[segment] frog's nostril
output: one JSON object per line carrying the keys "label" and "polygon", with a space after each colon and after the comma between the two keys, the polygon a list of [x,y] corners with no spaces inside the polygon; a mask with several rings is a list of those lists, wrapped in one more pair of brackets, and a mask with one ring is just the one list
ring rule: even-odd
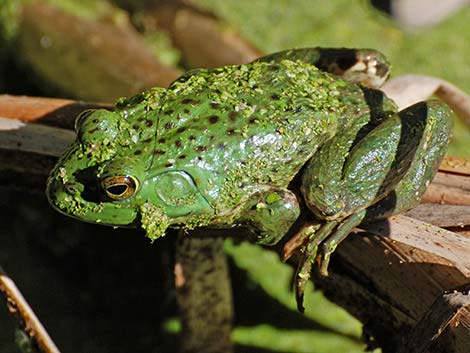
{"label": "frog's nostril", "polygon": [[69,194],[75,194],[81,192],[76,184],[77,183],[66,183],[64,187],[65,191]]}

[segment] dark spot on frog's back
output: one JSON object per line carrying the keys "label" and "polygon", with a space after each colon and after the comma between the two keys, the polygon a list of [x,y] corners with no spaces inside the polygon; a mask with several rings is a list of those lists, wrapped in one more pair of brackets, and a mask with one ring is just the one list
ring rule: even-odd
{"label": "dark spot on frog's back", "polygon": [[97,127],[93,129],[88,132],[90,134],[92,134],[99,130]]}
{"label": "dark spot on frog's back", "polygon": [[273,100],[279,100],[280,98],[281,97],[277,94],[272,94],[271,97]]}
{"label": "dark spot on frog's back", "polygon": [[141,150],[137,150],[134,152],[134,156],[135,154],[136,156],[142,154],[142,151]]}
{"label": "dark spot on frog's back", "polygon": [[159,140],[158,138],[158,143],[159,143],[163,144],[166,143],[166,139],[164,138],[160,138]]}
{"label": "dark spot on frog's back", "polygon": [[233,111],[231,111],[228,116],[231,121],[235,121],[237,117],[237,112]]}
{"label": "dark spot on frog's back", "polygon": [[184,132],[187,128],[185,127],[181,127],[177,129],[177,132],[180,133]]}
{"label": "dark spot on frog's back", "polygon": [[176,148],[177,147],[179,148],[183,146],[182,145],[181,139],[180,141],[179,139],[175,141]]}
{"label": "dark spot on frog's back", "polygon": [[220,107],[220,103],[215,102],[211,102],[210,104],[211,108],[216,109],[218,109]]}
{"label": "dark spot on frog's back", "polygon": [[147,120],[146,119],[145,124],[147,127],[152,127],[153,123],[151,120]]}
{"label": "dark spot on frog's back", "polygon": [[198,146],[194,149],[198,152],[202,152],[207,150],[207,146],[204,146],[200,145]]}
{"label": "dark spot on frog's back", "polygon": [[181,101],[182,104],[198,104],[199,102],[198,100],[190,98],[186,98]]}
{"label": "dark spot on frog's back", "polygon": [[220,118],[216,115],[212,115],[207,118],[210,123],[213,124],[217,123],[219,119]]}
{"label": "dark spot on frog's back", "polygon": [[169,122],[167,122],[164,126],[164,128],[168,130],[172,128],[173,127],[173,123]]}
{"label": "dark spot on frog's back", "polygon": [[233,128],[227,130],[227,135],[233,135],[235,131]]}
{"label": "dark spot on frog's back", "polygon": [[173,114],[174,110],[172,109],[170,109],[163,112],[164,115],[169,115]]}
{"label": "dark spot on frog's back", "polygon": [[164,155],[165,153],[165,151],[161,150],[155,150],[153,153],[154,155],[159,156]]}

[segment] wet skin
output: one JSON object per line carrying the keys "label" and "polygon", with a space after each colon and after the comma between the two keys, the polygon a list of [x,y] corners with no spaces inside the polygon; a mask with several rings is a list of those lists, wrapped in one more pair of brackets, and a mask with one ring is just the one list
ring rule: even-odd
{"label": "wet skin", "polygon": [[60,212],[82,220],[116,226],[142,226],[152,241],[163,235],[168,227],[191,229],[202,226],[217,227],[243,226],[251,230],[260,244],[275,244],[300,220],[306,224],[295,237],[301,240],[302,260],[297,273],[297,295],[300,303],[313,260],[318,256],[321,261],[321,272],[326,273],[330,255],[353,228],[365,220],[378,219],[406,210],[418,204],[444,155],[451,133],[452,113],[446,105],[437,101],[421,102],[398,113],[393,101],[376,88],[388,77],[388,65],[382,54],[369,50],[309,48],[275,53],[249,64],[188,72],[177,80],[167,89],[155,88],[117,103],[115,111],[98,110],[82,113],[76,120],[77,138],[53,170],[48,182],[47,193],[51,204]]}

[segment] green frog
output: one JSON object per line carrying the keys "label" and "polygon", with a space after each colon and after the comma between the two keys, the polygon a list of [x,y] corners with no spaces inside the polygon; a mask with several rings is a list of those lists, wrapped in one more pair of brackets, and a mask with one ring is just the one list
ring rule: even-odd
{"label": "green frog", "polygon": [[452,114],[446,105],[437,101],[420,102],[398,113],[395,103],[378,88],[388,76],[388,63],[382,54],[372,50],[304,48],[271,54],[248,64],[189,71],[166,88],[154,88],[130,98],[118,100],[114,111],[99,109],[84,112],[76,118],[76,140],[56,165],[48,181],[47,194],[52,206],[63,213],[81,220],[115,226],[142,226],[152,241],[162,236],[169,227],[188,229],[199,227],[246,227],[254,234],[257,242],[267,245],[275,244],[295,228],[302,256],[297,275],[297,298],[301,305],[303,289],[313,261],[319,258],[321,272],[326,274],[330,255],[351,230],[362,222],[384,218],[417,205],[444,156],[451,134]]}

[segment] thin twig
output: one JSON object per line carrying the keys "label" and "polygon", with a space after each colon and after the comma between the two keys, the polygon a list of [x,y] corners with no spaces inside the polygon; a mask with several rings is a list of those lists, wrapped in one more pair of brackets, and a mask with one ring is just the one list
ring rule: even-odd
{"label": "thin twig", "polygon": [[5,296],[10,313],[15,314],[20,321],[23,330],[37,345],[42,353],[60,353],[60,352],[35,314],[13,281],[0,267],[0,291]]}

